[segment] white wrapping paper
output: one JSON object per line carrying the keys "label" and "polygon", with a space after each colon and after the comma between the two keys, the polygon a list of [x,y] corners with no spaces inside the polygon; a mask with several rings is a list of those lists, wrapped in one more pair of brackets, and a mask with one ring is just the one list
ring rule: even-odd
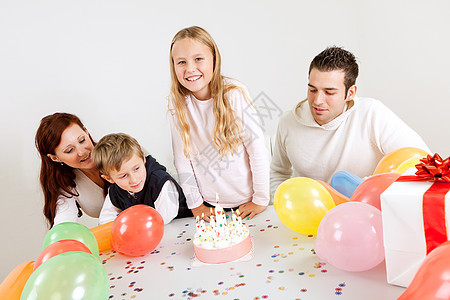
{"label": "white wrapping paper", "polygon": [[[426,256],[426,243],[425,239],[422,203],[424,194],[431,186],[434,182],[418,181],[412,182],[394,182],[386,191],[381,194],[381,203],[386,266],[388,283],[405,287],[409,285]],[[447,237],[450,236],[449,228],[450,212],[450,193],[445,194],[445,211],[447,230]],[[416,168],[412,168],[403,175],[413,175]]]}

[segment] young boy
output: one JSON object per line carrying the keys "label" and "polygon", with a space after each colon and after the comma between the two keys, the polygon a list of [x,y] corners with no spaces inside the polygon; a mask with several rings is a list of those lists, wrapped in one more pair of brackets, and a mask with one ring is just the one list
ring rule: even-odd
{"label": "young boy", "polygon": [[114,220],[120,212],[131,206],[139,204],[146,204],[156,209],[162,215],[165,225],[175,218],[192,216],[191,211],[187,208],[186,199],[181,188],[175,180],[166,172],[166,168],[158,163],[150,154],[146,158],[138,142],[129,135],[121,133],[105,135],[97,144],[92,152],[92,156],[95,165],[101,173],[101,177],[111,183],[102,209],[99,218],[100,225]]}

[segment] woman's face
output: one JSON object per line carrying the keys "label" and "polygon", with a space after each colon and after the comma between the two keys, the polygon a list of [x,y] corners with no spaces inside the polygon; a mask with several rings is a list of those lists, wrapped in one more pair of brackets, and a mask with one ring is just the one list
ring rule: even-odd
{"label": "woman's face", "polygon": [[55,149],[55,154],[47,154],[54,161],[63,163],[73,168],[89,170],[88,169],[96,168],[91,157],[91,153],[94,147],[87,131],[83,130],[78,124],[72,124],[65,129],[62,134],[60,144]]}

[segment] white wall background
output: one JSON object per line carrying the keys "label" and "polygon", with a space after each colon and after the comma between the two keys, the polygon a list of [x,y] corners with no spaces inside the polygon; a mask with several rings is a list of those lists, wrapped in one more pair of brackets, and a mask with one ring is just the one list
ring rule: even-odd
{"label": "white wall background", "polygon": [[[379,98],[420,134],[432,149],[446,157],[450,155],[449,123],[450,97],[450,20],[448,16],[450,1],[401,1],[389,0],[367,1],[350,0],[294,1],[281,0],[275,1],[222,1],[76,0],[0,0],[0,127],[1,137],[0,160],[0,198],[2,209],[0,213],[0,281],[20,262],[35,260],[40,253],[46,227],[42,213],[43,198],[38,181],[39,159],[34,144],[34,136],[41,117],[59,111],[70,112],[79,116],[96,140],[110,132],[126,132],[137,138],[158,160],[172,168],[170,138],[166,114],[166,99],[170,83],[168,53],[171,39],[180,28],[199,24],[211,33],[222,51],[224,75],[238,79],[247,85],[254,99],[262,92],[269,98],[282,110],[288,110],[306,95],[307,72],[310,60],[328,45],[338,45],[350,50],[359,58],[361,71],[358,83],[358,95]],[[275,133],[277,116],[266,117],[266,129],[269,134]],[[92,226],[92,220],[85,220]]]}

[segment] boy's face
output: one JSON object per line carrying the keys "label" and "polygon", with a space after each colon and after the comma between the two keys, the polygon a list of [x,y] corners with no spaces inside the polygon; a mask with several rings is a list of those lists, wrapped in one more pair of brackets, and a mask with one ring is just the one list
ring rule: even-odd
{"label": "boy's face", "polygon": [[140,192],[143,188],[145,183],[146,177],[145,159],[140,155],[133,154],[133,156],[128,160],[123,162],[119,170],[112,170],[109,172],[109,176],[103,175],[101,176],[111,183],[116,183],[120,188],[129,192],[134,193]]}

